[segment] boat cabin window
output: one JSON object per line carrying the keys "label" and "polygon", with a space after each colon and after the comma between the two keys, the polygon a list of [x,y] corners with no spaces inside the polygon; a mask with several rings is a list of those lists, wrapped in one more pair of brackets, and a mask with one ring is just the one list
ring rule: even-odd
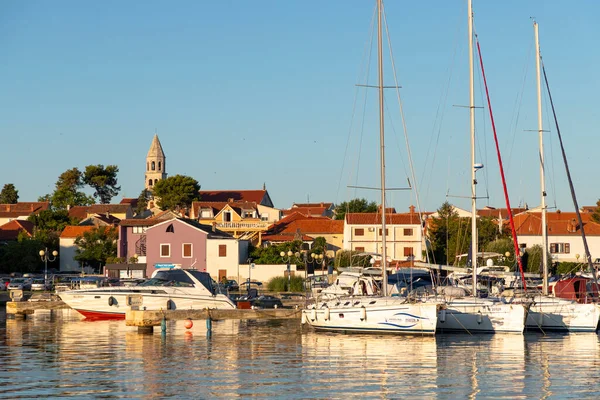
{"label": "boat cabin window", "polygon": [[216,290],[213,284],[213,281],[211,277],[208,273],[195,270],[188,270],[189,273],[196,279],[208,290],[215,295],[216,291]]}
{"label": "boat cabin window", "polygon": [[155,277],[137,286],[168,286],[189,287],[193,287],[194,284],[191,278],[182,270],[170,270],[166,271],[158,271],[155,276]]}

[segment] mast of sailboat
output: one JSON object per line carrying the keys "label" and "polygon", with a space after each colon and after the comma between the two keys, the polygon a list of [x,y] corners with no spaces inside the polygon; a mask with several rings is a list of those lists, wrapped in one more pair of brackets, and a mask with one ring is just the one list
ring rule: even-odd
{"label": "mast of sailboat", "polygon": [[477,297],[477,255],[478,249],[477,242],[476,203],[476,184],[475,151],[475,116],[474,93],[474,70],[473,47],[473,25],[472,0],[468,0],[468,24],[469,46],[469,93],[470,101],[469,105],[470,121],[471,159],[471,188],[472,192],[471,211],[472,215],[471,222],[471,261],[473,280],[473,296]]}
{"label": "mast of sailboat", "polygon": [[543,295],[548,295],[548,276],[547,239],[546,200],[545,177],[545,170],[543,140],[542,106],[541,97],[541,79],[540,56],[538,25],[534,20],[533,27],[534,25],[536,53],[536,65],[537,87],[537,103],[539,147],[540,172],[541,206],[542,261],[543,273]]}
{"label": "mast of sailboat", "polygon": [[381,262],[383,281],[382,286],[382,292],[383,296],[387,296],[387,257],[386,212],[386,197],[385,174],[385,153],[384,130],[384,101],[383,68],[382,43],[382,0],[377,0],[378,28],[378,79],[379,101],[380,137],[380,147],[381,191],[382,241],[382,262]]}

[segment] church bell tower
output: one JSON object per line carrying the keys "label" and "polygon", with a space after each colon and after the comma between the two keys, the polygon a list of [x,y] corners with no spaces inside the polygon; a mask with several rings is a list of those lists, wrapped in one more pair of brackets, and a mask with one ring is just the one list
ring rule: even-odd
{"label": "church bell tower", "polygon": [[153,191],[153,187],[158,181],[167,177],[166,168],[166,158],[160,142],[157,134],[155,134],[150,148],[146,158],[145,188],[150,191]]}

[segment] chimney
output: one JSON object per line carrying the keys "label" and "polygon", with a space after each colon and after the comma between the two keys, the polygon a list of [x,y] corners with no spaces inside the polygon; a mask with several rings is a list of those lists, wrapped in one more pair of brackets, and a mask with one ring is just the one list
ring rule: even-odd
{"label": "chimney", "polygon": [[228,203],[233,203],[234,199],[232,198],[228,198]]}
{"label": "chimney", "polygon": [[414,214],[415,212],[415,206],[413,205],[412,204],[409,208],[411,214]]}
{"label": "chimney", "polygon": [[212,232],[216,232],[216,222],[212,222]]}

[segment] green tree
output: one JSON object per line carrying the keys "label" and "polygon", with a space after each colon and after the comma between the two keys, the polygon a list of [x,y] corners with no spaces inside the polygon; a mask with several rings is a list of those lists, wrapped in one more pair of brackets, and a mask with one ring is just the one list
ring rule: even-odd
{"label": "green tree", "polygon": [[61,233],[67,225],[75,224],[76,222],[69,217],[66,210],[44,210],[36,214],[32,214],[27,219],[34,224],[34,238],[40,242],[45,247],[55,250],[59,249],[59,237]]}
{"label": "green tree", "polygon": [[364,252],[360,252],[348,250],[342,250],[337,252],[335,259],[334,264],[337,267],[335,268],[355,266],[366,267],[370,266],[371,255],[364,255]]}
{"label": "green tree", "polygon": [[101,204],[109,204],[112,198],[118,194],[120,190],[120,186],[117,186],[117,174],[119,170],[116,165],[109,165],[105,167],[101,164],[96,165],[90,165],[86,166],[85,172],[83,175],[82,182],[94,188],[94,198],[99,199]]}
{"label": "green tree", "polygon": [[180,175],[175,175],[159,181],[156,184],[153,189],[154,196],[158,198],[157,204],[162,210],[167,210],[179,211],[190,207],[193,201],[199,200],[199,194],[200,186],[196,180],[188,176]]}
{"label": "green tree", "polygon": [[138,215],[143,213],[147,208],[149,199],[151,198],[151,194],[147,189],[143,189],[138,197],[137,201],[137,205],[135,210]]}
{"label": "green tree", "polygon": [[[301,253],[302,241],[297,240],[267,247],[252,247],[249,252],[252,262],[259,264],[285,264],[286,262],[280,255],[281,251],[286,253],[291,250],[295,254],[296,252]],[[297,257],[293,254],[292,256],[290,264],[297,264],[302,262],[304,256]]]}
{"label": "green tree", "polygon": [[6,274],[14,272],[29,273],[43,270],[43,264],[39,255],[39,251],[44,248],[43,244],[36,240],[20,236],[18,241],[14,241],[8,242],[4,245],[0,245],[0,273]]}
{"label": "green tree", "polygon": [[18,203],[19,196],[17,191],[13,183],[9,183],[4,185],[1,192],[0,193],[0,204],[14,204]]}
{"label": "green tree", "polygon": [[[525,265],[524,266],[526,272],[537,273],[542,273],[542,259],[543,251],[541,245],[535,245],[525,249],[524,254],[522,260]],[[547,254],[548,259],[549,267],[552,259],[550,253]]]}
{"label": "green tree", "polygon": [[368,202],[365,198],[357,199],[352,200],[348,202],[342,202],[336,207],[335,212],[334,219],[339,220],[345,219],[345,213],[373,213],[378,211],[378,206],[376,202]]}
{"label": "green tree", "polygon": [[600,223],[600,200],[598,200],[596,204],[597,208],[594,211],[591,216],[591,220],[597,223]]}
{"label": "green tree", "polygon": [[83,179],[81,171],[76,167],[62,173],[59,177],[56,183],[54,192],[46,195],[39,198],[39,201],[50,201],[53,209],[58,210],[65,210],[70,206],[82,206],[94,204],[95,202],[93,198],[80,191],[83,186]]}
{"label": "green tree", "polygon": [[84,265],[92,266],[94,268],[100,269],[110,257],[116,257],[117,251],[117,240],[118,236],[117,229],[113,227],[100,226],[84,233],[83,236],[76,237],[75,244],[78,248],[76,251],[75,259]]}

